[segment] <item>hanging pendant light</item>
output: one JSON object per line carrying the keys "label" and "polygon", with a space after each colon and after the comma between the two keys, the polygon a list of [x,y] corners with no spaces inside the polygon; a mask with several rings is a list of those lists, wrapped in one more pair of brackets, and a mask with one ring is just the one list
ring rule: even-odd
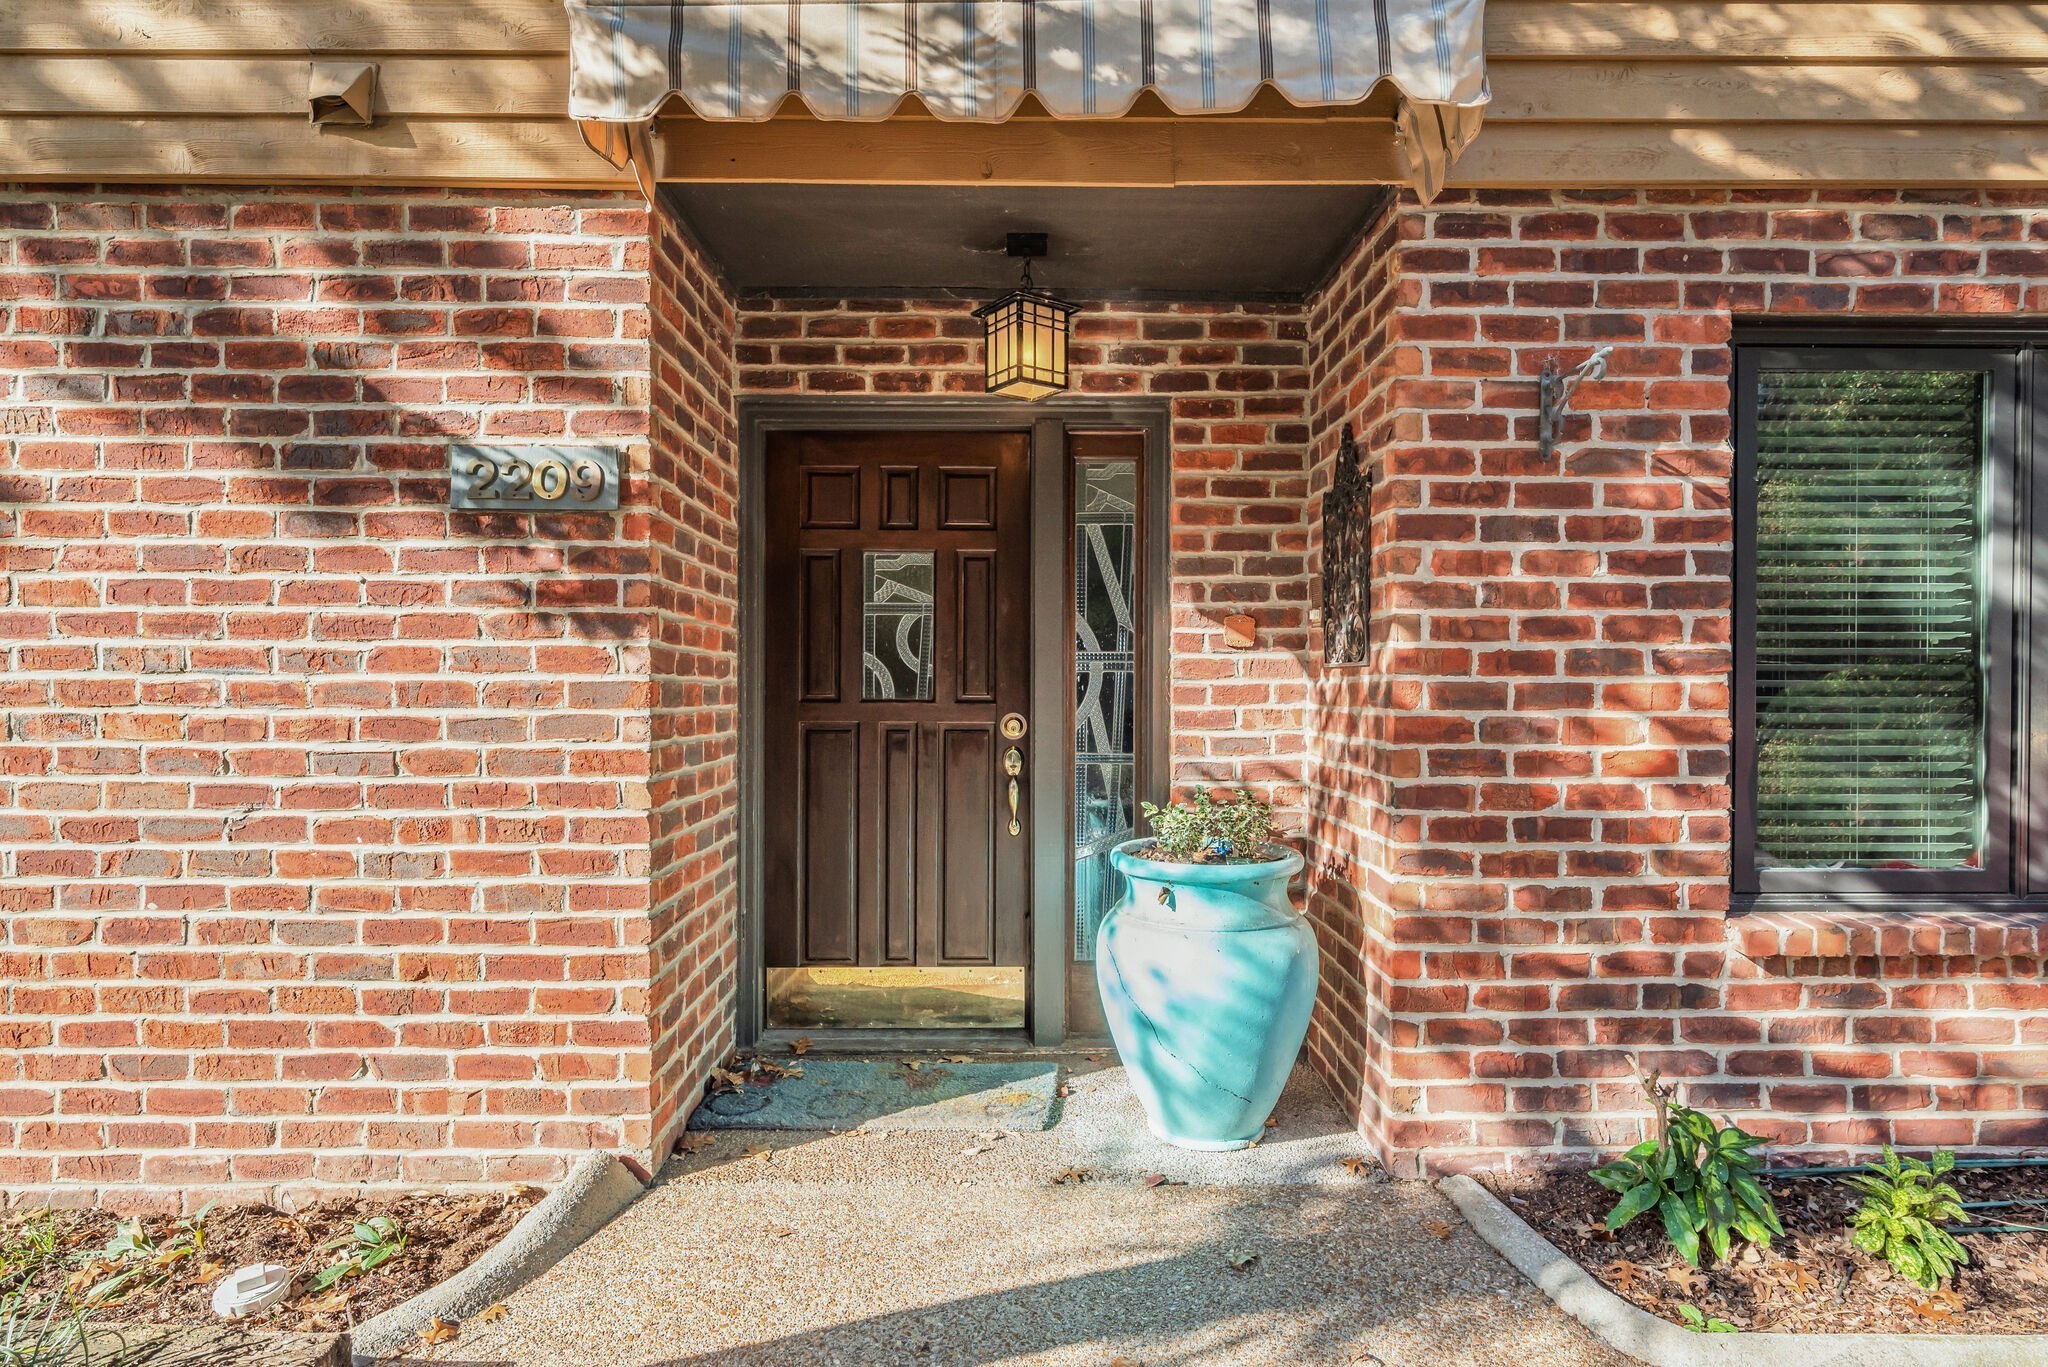
{"label": "hanging pendant light", "polygon": [[1019,288],[974,312],[984,323],[986,392],[1010,394],[1033,400],[1066,390],[1069,384],[1069,344],[1071,317],[1079,308],[1032,285],[1030,259],[1047,255],[1048,236],[1040,233],[1009,233],[1006,252],[1025,259]]}

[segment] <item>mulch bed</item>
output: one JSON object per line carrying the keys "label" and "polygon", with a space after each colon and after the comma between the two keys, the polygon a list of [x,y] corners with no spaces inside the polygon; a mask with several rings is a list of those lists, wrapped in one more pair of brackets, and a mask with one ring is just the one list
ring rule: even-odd
{"label": "mulch bed", "polygon": [[[1742,1330],[1805,1333],[2048,1333],[2048,1234],[1961,1235],[1971,1261],[1941,1292],[1927,1293],[1896,1274],[1887,1263],[1853,1247],[1846,1229],[1862,1195],[1830,1178],[1778,1179],[1767,1182],[1787,1235],[1766,1251],[1737,1246],[1726,1263],[1714,1263],[1706,1252],[1696,1275],[1672,1249],[1653,1211],[1610,1235],[1603,1224],[1617,1197],[1582,1172],[1489,1175],[1482,1180],[1523,1219],[1616,1294],[1650,1313],[1681,1323],[1678,1307],[1687,1303]],[[1960,1170],[1951,1177],[1966,1201],[2048,1196],[2048,1169]],[[2048,1225],[2048,1205],[1982,1212],[1985,1222]]]}
{"label": "mulch bed", "polygon": [[[347,1329],[455,1275],[498,1242],[544,1193],[530,1186],[513,1191],[459,1195],[414,1195],[382,1200],[327,1200],[291,1213],[264,1206],[217,1207],[205,1214],[202,1250],[150,1268],[125,1295],[92,1311],[95,1325],[221,1323],[209,1301],[222,1276],[259,1261],[289,1266],[295,1274],[289,1299],[245,1322],[254,1328],[329,1334]],[[66,1255],[61,1265],[46,1265],[29,1284],[33,1293],[49,1292],[71,1275],[80,1289],[98,1282],[112,1271],[151,1259],[105,1262],[99,1257],[121,1223],[117,1216],[96,1210],[51,1212]],[[323,1243],[347,1234],[355,1223],[379,1215],[395,1218],[407,1234],[403,1251],[373,1271],[347,1277],[323,1294],[311,1290],[312,1279],[349,1250],[322,1250]],[[169,1247],[182,1227],[172,1216],[143,1217],[143,1229],[157,1244]],[[6,1244],[32,1214],[16,1211],[0,1217],[0,1244]]]}

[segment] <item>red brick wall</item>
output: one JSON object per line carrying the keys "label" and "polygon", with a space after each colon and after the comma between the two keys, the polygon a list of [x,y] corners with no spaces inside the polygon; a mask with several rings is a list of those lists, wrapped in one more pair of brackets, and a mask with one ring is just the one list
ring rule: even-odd
{"label": "red brick wall", "polygon": [[[1173,743],[1177,786],[1249,784],[1274,800],[1290,828],[1303,820],[1306,588],[1303,571],[1308,395],[1306,319],[1294,305],[1090,303],[1074,318],[1073,391],[1081,395],[1166,397],[1172,409]],[[858,395],[974,394],[983,392],[981,325],[961,301],[787,300],[744,299],[737,359],[740,389],[747,394]],[[1250,614],[1259,625],[1255,647],[1236,651],[1222,644],[1222,618]]]}
{"label": "red brick wall", "polygon": [[651,483],[653,649],[652,774],[651,1056],[653,1155],[665,1155],[699,1096],[706,1069],[730,1053],[734,1037],[738,965],[738,466],[733,365],[736,313],[730,294],[678,222],[665,212],[656,215],[653,246]]}
{"label": "red brick wall", "polygon": [[[1401,210],[1391,284],[1381,281],[1383,246],[1370,242],[1313,306],[1319,490],[1341,420],[1362,415],[1377,478],[1373,674],[1330,674],[1314,688],[1315,803],[1347,810],[1327,844],[1316,914],[1337,955],[1368,963],[1364,1031],[1325,1015],[1315,1053],[1404,1173],[1571,1155],[1634,1140],[1643,1114],[1629,1076],[1632,1057],[1684,1081],[1685,1096],[1817,1153],[1893,1140],[1991,1148],[2048,1143],[2048,1033],[2036,1016],[2048,999],[2037,923],[1918,924],[1817,932],[1728,918],[1730,320],[1737,316],[1912,318],[2048,310],[2048,197],[1968,192],[1918,202],[1895,193],[1792,190],[1492,194]],[[1606,382],[1582,387],[1559,454],[1546,464],[1535,453],[1534,379],[1545,358],[1570,366],[1604,343],[1616,346]],[[1393,290],[1391,330],[1361,302]],[[1382,422],[1375,377],[1385,378],[1393,422]]]}
{"label": "red brick wall", "polygon": [[[1356,1114],[1361,1132],[1385,1152],[1381,1099],[1386,1095],[1388,983],[1384,946],[1387,927],[1384,903],[1369,876],[1391,865],[1388,776],[1381,768],[1394,707],[1389,678],[1373,669],[1322,670],[1320,624],[1312,632],[1303,665],[1313,678],[1308,721],[1310,836],[1307,909],[1323,950],[1321,990],[1306,1047],[1307,1056]],[[1307,514],[1311,566],[1320,566],[1322,553],[1321,497],[1330,485],[1343,430],[1349,425],[1365,462],[1395,439],[1395,424],[1414,422],[1390,407],[1395,374],[1391,360],[1396,314],[1407,300],[1397,287],[1396,258],[1401,215],[1393,205],[1364,231],[1346,261],[1318,295],[1311,319],[1311,364],[1315,403],[1311,458],[1313,476]],[[1386,536],[1375,521],[1375,578],[1387,567]]]}
{"label": "red brick wall", "polygon": [[[122,190],[14,190],[0,197],[0,566],[0,908],[0,1185],[29,1197],[53,1183],[129,1203],[230,1185],[259,1197],[291,1184],[549,1179],[578,1148],[649,1151],[648,1014],[680,1055],[705,1048],[706,1023],[649,996],[650,696],[690,673],[667,654],[650,672],[648,523],[664,522],[663,548],[686,551],[707,496],[663,467],[655,510],[642,455],[625,514],[538,522],[527,516],[450,514],[442,476],[450,439],[638,441],[646,427],[647,222],[635,200],[610,195]],[[698,759],[662,751],[657,849],[665,880],[701,874],[702,816],[677,796]],[[671,914],[664,881],[660,944],[703,939]],[[663,444],[683,420],[679,385],[664,383]]]}

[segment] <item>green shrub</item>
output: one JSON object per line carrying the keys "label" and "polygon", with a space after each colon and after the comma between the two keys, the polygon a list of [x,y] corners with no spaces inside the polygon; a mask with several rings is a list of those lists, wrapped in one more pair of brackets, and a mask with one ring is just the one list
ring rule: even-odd
{"label": "green shrub", "polygon": [[1966,1218],[1959,1191],[1940,1178],[1955,1168],[1955,1154],[1946,1150],[1936,1152],[1931,1163],[1898,1155],[1886,1144],[1882,1162],[1868,1163],[1866,1172],[1843,1178],[1845,1184],[1865,1192],[1865,1199],[1852,1218],[1852,1242],[1863,1251],[1884,1257],[1904,1278],[1929,1291],[1969,1261],[1968,1251],[1939,1225]]}
{"label": "green shrub", "polygon": [[1652,1076],[1644,1084],[1657,1113],[1659,1136],[1636,1145],[1619,1160],[1592,1171],[1591,1177],[1620,1196],[1605,1222],[1608,1230],[1617,1230],[1654,1208],[1670,1240],[1688,1264],[1698,1266],[1703,1239],[1716,1258],[1725,1258],[1736,1235],[1762,1248],[1783,1231],[1770,1195],[1754,1177],[1763,1160],[1751,1151],[1766,1142],[1733,1126],[1717,1127],[1708,1116],[1675,1102]]}
{"label": "green shrub", "polygon": [[1144,802],[1143,812],[1154,833],[1152,848],[1156,853],[1178,862],[1254,862],[1267,857],[1265,848],[1279,833],[1273,822],[1271,808],[1247,789],[1239,789],[1234,798],[1217,802],[1207,790],[1198,790],[1192,800],[1163,807]]}

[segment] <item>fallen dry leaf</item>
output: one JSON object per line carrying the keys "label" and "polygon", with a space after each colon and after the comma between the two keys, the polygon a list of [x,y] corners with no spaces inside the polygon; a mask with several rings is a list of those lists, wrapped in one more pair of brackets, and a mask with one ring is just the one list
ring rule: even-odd
{"label": "fallen dry leaf", "polygon": [[708,1076],[707,1090],[713,1094],[726,1093],[737,1093],[743,1090],[744,1080],[740,1075],[724,1068],[712,1068]]}
{"label": "fallen dry leaf", "polygon": [[773,1151],[771,1146],[763,1144],[748,1145],[745,1151],[745,1157],[758,1159],[765,1162],[771,1155]]}
{"label": "fallen dry leaf", "polygon": [[1248,1270],[1253,1266],[1258,1263],[1260,1254],[1255,1253],[1241,1252],[1230,1255],[1229,1264],[1233,1270],[1241,1272]]}
{"label": "fallen dry leaf", "polygon": [[1348,1174],[1361,1177],[1369,1175],[1374,1167],[1371,1160],[1360,1157],[1348,1157],[1341,1160],[1341,1165]]}
{"label": "fallen dry leaf", "polygon": [[964,1148],[960,1152],[961,1157],[973,1157],[992,1151],[994,1144],[975,1144]]}
{"label": "fallen dry leaf", "polygon": [[1455,1231],[1455,1227],[1452,1223],[1439,1219],[1431,1219],[1425,1221],[1425,1228],[1441,1240],[1448,1240]]}
{"label": "fallen dry leaf", "polygon": [[437,1317],[418,1332],[421,1343],[428,1346],[438,1345],[456,1339],[459,1334],[459,1324],[442,1320]]}
{"label": "fallen dry leaf", "polygon": [[1154,1188],[1168,1184],[1170,1180],[1163,1174],[1155,1172],[1144,1174],[1140,1179],[1143,1185],[1148,1188]]}
{"label": "fallen dry leaf", "polygon": [[678,1140],[677,1149],[686,1154],[696,1154],[711,1146],[714,1141],[714,1136],[705,1132],[687,1132]]}
{"label": "fallen dry leaf", "polygon": [[974,1062],[973,1056],[961,1054],[944,1056],[941,1061],[952,1064],[966,1064]]}
{"label": "fallen dry leaf", "polygon": [[793,1236],[796,1231],[790,1227],[773,1223],[762,1226],[762,1232],[776,1238],[785,1238]]}
{"label": "fallen dry leaf", "polygon": [[1069,1168],[1064,1170],[1052,1179],[1052,1185],[1065,1185],[1086,1183],[1090,1178],[1090,1171],[1083,1169]]}
{"label": "fallen dry leaf", "polygon": [[347,1307],[349,1299],[347,1291],[337,1286],[322,1294],[303,1301],[298,1308],[306,1312],[316,1314],[328,1314],[341,1312]]}
{"label": "fallen dry leaf", "polygon": [[475,1320],[481,1323],[492,1323],[504,1318],[509,1311],[503,1302],[496,1302],[480,1311],[474,1316]]}
{"label": "fallen dry leaf", "polygon": [[1615,1288],[1625,1293],[1633,1289],[1644,1277],[1644,1268],[1623,1257],[1612,1262],[1603,1270],[1604,1274]]}
{"label": "fallen dry leaf", "polygon": [[792,1055],[800,1057],[806,1055],[811,1047],[811,1039],[806,1036],[789,1042],[789,1050]]}
{"label": "fallen dry leaf", "polygon": [[1682,1263],[1663,1269],[1663,1274],[1666,1279],[1690,1296],[1705,1284],[1705,1279],[1697,1269]]}
{"label": "fallen dry leaf", "polygon": [[199,1263],[192,1273],[193,1281],[199,1285],[207,1285],[223,1276],[228,1270],[225,1264],[218,1261],[207,1260]]}
{"label": "fallen dry leaf", "polygon": [[1935,1323],[1952,1323],[1957,1317],[1955,1309],[1937,1299],[1911,1302],[1911,1309],[1916,1316]]}
{"label": "fallen dry leaf", "polygon": [[1268,1117],[1264,1122],[1264,1127],[1268,1129],[1276,1128],[1279,1123],[1276,1117]]}

